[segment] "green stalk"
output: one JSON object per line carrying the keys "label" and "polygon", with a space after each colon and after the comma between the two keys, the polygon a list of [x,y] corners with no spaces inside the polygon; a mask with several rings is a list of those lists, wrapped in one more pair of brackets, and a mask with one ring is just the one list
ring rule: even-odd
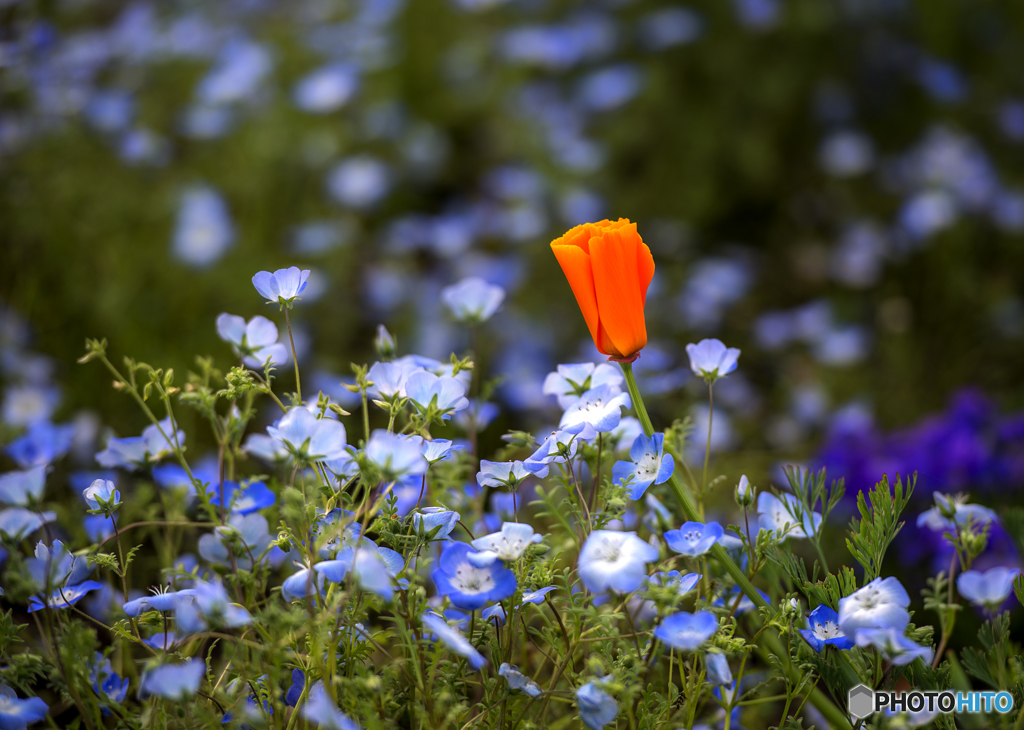
{"label": "green stalk", "polygon": [[[758,608],[769,606],[739,566],[732,559],[721,545],[717,543],[712,547],[711,552],[740,588]],[[650,437],[655,431],[645,407],[630,362],[620,362],[634,409],[646,435]],[[828,699],[822,691],[816,688],[811,692],[810,701],[825,717],[833,728],[853,728],[845,713]],[[700,522],[701,518],[689,496],[684,490],[677,476],[673,473],[668,482],[688,521]],[[768,649],[780,657],[788,658],[780,639],[772,632],[765,632],[765,641],[768,645]],[[786,671],[791,681],[795,683],[799,681],[799,671],[789,663]],[[762,654],[763,649],[757,647]]]}

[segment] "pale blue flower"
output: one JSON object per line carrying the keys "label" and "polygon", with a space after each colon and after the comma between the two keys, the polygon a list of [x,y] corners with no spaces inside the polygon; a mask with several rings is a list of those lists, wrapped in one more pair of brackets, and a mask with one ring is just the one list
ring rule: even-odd
{"label": "pale blue flower", "polygon": [[563,463],[575,457],[578,447],[578,440],[576,435],[563,431],[553,431],[544,440],[535,452],[525,460],[524,465],[527,470],[539,476],[545,476],[548,472],[548,466],[553,463]]}
{"label": "pale blue flower", "polygon": [[996,567],[983,572],[974,570],[969,570],[962,573],[957,577],[957,587],[960,595],[975,604],[994,611],[1000,607],[1013,592],[1013,585],[1020,571],[1014,568]]}
{"label": "pale blue flower", "polygon": [[658,550],[637,536],[636,532],[619,532],[607,530],[595,530],[588,537],[578,557],[578,573],[586,588],[594,593],[602,593],[609,589],[622,593],[627,593],[637,590],[647,577],[645,564],[657,561],[659,556]]}
{"label": "pale blue flower", "polygon": [[389,567],[375,545],[362,545],[356,549],[353,564],[353,571],[358,585],[362,589],[376,594],[387,602],[391,602],[394,592],[394,585],[393,576]]}
{"label": "pale blue flower", "polygon": [[499,561],[495,561],[483,567],[478,567],[468,558],[472,553],[470,546],[463,543],[450,543],[444,547],[436,568],[432,571],[432,577],[439,593],[448,597],[454,606],[468,610],[473,610],[510,597],[514,594],[517,586],[515,575]]}
{"label": "pale blue flower", "polygon": [[55,539],[50,547],[40,541],[35,545],[34,557],[25,560],[25,567],[31,580],[39,590],[52,590],[63,585],[73,571],[75,564],[75,559],[66,548],[62,541]]}
{"label": "pale blue flower", "polygon": [[406,395],[423,414],[432,409],[445,420],[450,419],[451,414],[465,409],[469,406],[469,401],[465,396],[466,390],[462,383],[453,377],[447,376],[440,376],[421,370],[410,375],[406,382]]}
{"label": "pale blue flower", "polygon": [[611,431],[617,427],[621,419],[621,408],[630,408],[631,402],[628,394],[620,392],[611,385],[606,384],[592,389],[582,394],[578,400],[565,410],[559,425],[560,430],[579,435],[584,440],[594,439],[598,433]]}
{"label": "pale blue flower", "polygon": [[496,622],[498,626],[504,626],[506,623],[506,614],[503,607],[499,602],[495,604],[485,608],[481,611],[481,615],[484,620],[488,622]]}
{"label": "pale blue flower", "polygon": [[292,407],[275,425],[267,428],[268,434],[284,444],[295,458],[301,462],[326,461],[342,458],[348,455],[346,448],[346,430],[343,424],[330,418],[318,418],[307,409],[302,407]]}
{"label": "pale blue flower", "polygon": [[461,632],[450,626],[444,618],[435,612],[427,612],[422,615],[424,633],[428,632],[439,639],[454,652],[467,658],[471,667],[475,670],[479,670],[486,665],[487,661],[466,638]]}
{"label": "pale blue flower", "polygon": [[718,620],[713,612],[705,610],[692,613],[683,611],[667,616],[653,632],[655,637],[667,645],[682,651],[694,651],[716,633],[718,628]]}
{"label": "pale blue flower", "polygon": [[664,434],[657,433],[649,437],[642,434],[636,438],[630,451],[630,461],[620,461],[613,464],[612,476],[614,484],[626,484],[628,498],[638,500],[652,484],[662,484],[670,478],[674,470],[674,460],[671,454],[664,454]]}
{"label": "pale blue flower", "polygon": [[491,318],[505,299],[505,291],[502,287],[493,285],[478,277],[468,277],[453,285],[445,287],[441,292],[441,300],[457,321],[473,324],[479,324]]}
{"label": "pale blue flower", "polygon": [[29,426],[35,423],[48,421],[61,403],[61,394],[59,389],[53,386],[43,384],[29,383],[27,384],[10,386],[5,389],[2,411],[2,420],[7,424],[16,428]]}
{"label": "pale blue flower", "polygon": [[454,445],[452,440],[438,439],[432,440],[424,440],[422,449],[424,457],[428,462],[431,465],[443,460],[448,460],[451,456],[451,452],[460,450],[464,447],[461,445]]}
{"label": "pale blue flower", "polygon": [[164,458],[175,451],[175,443],[183,445],[185,441],[185,432],[173,429],[170,418],[166,418],[157,424],[153,424],[144,429],[140,437],[120,438],[110,438],[104,450],[96,454],[96,460],[102,467],[133,469],[147,466]]}
{"label": "pale blue flower", "polygon": [[923,526],[935,531],[955,530],[957,526],[962,527],[972,524],[979,527],[992,522],[998,522],[998,517],[994,511],[981,505],[966,503],[967,495],[955,495],[945,494],[937,491],[932,494],[936,506],[920,514],[917,521],[918,528]]}
{"label": "pale blue flower", "polygon": [[839,627],[839,615],[826,605],[820,605],[809,614],[807,620],[809,628],[798,630],[808,643],[816,652],[820,653],[826,645],[831,645],[841,650],[851,649],[854,643]]}
{"label": "pale blue flower", "polygon": [[164,612],[175,610],[181,604],[192,600],[191,598],[194,593],[193,589],[184,589],[180,591],[170,591],[154,588],[152,595],[135,599],[123,604],[123,609],[126,615],[136,618],[148,611],[153,610]]}
{"label": "pale blue flower", "polygon": [[545,601],[545,598],[548,593],[557,589],[555,586],[547,586],[531,591],[524,591],[522,598],[522,603],[520,606],[530,603],[535,605],[539,605]]}
{"label": "pale blue flower", "polygon": [[83,598],[90,592],[105,587],[101,583],[91,580],[87,580],[80,583],[63,587],[53,591],[47,596],[45,601],[34,595],[30,597],[28,612],[34,612],[46,607],[52,609],[63,609],[75,604]]}
{"label": "pale blue flower", "polygon": [[539,697],[543,692],[540,686],[534,681],[519,671],[518,667],[506,663],[502,663],[499,668],[499,676],[504,677],[511,691],[521,691],[533,698]]}
{"label": "pale blue flower", "polygon": [[196,633],[215,627],[237,628],[253,622],[252,617],[244,607],[231,602],[226,590],[220,582],[208,582],[199,580],[191,590],[190,599],[177,604],[175,617],[178,629],[186,634]]}
{"label": "pale blue flower", "polygon": [[8,536],[11,542],[16,543],[41,527],[45,524],[56,520],[56,512],[48,511],[40,513],[21,507],[14,507],[0,511],[0,534]]}
{"label": "pale blue flower", "polygon": [[884,659],[897,666],[901,666],[911,663],[916,659],[920,658],[926,666],[930,664],[934,655],[934,648],[919,645],[903,635],[903,629],[890,628],[862,628],[855,631],[855,640],[858,647],[865,648],[871,646],[877,649]]}
{"label": "pale blue flower", "polygon": [[324,730],[360,730],[360,726],[339,710],[326,692],[319,692],[317,696],[310,699],[302,706],[301,713],[306,720],[312,721]]}
{"label": "pale blue flower", "polygon": [[256,316],[247,323],[239,316],[223,313],[216,320],[217,332],[221,339],[231,344],[235,353],[241,357],[246,365],[254,369],[262,369],[265,363],[269,360],[271,364],[285,364],[288,359],[288,347],[278,341],[278,330],[276,325],[265,317]]}
{"label": "pale blue flower", "polygon": [[315,114],[328,114],[342,108],[352,99],[359,87],[360,78],[358,68],[352,64],[334,63],[319,68],[308,74],[296,84],[293,94],[294,103],[304,111]]}
{"label": "pale blue flower", "polygon": [[242,450],[250,455],[271,464],[283,462],[289,455],[288,447],[284,442],[265,434],[252,433],[247,438]]}
{"label": "pale blue flower", "polygon": [[382,399],[390,401],[396,397],[406,397],[406,384],[408,379],[413,373],[423,371],[422,367],[394,362],[385,363],[377,362],[372,365],[367,375],[368,380],[372,382],[369,392]]}
{"label": "pale blue flower", "polygon": [[7,446],[6,451],[21,469],[50,464],[67,453],[71,448],[75,434],[74,424],[57,425],[44,421],[38,421],[31,424],[23,435],[13,441]]}
{"label": "pale blue flower", "polygon": [[224,105],[242,101],[255,93],[271,70],[273,65],[270,53],[264,46],[244,37],[237,37],[222,45],[217,61],[200,82],[196,90],[196,97],[208,105]]}
{"label": "pale blue flower", "polygon": [[679,571],[674,570],[666,572],[658,572],[651,574],[648,580],[653,585],[668,588],[675,588],[680,597],[684,596],[694,589],[702,576],[700,573],[692,573],[680,574]]}
{"label": "pale blue flower", "polygon": [[566,409],[576,402],[583,393],[603,385],[609,385],[619,390],[624,378],[620,369],[608,363],[579,363],[577,364],[559,364],[555,372],[548,373],[544,381],[542,391],[546,395],[556,395],[560,408]]}
{"label": "pale blue flower", "polygon": [[275,303],[283,305],[290,305],[305,290],[311,270],[301,270],[295,266],[284,269],[279,269],[274,272],[262,271],[253,276],[252,281],[255,288],[269,303]]}
{"label": "pale blue flower", "polygon": [[795,495],[783,493],[778,497],[768,492],[763,492],[758,495],[757,507],[758,511],[758,527],[785,537],[805,538],[818,532],[822,522],[822,514],[817,512],[812,513],[805,510]]}
{"label": "pale blue flower", "polygon": [[112,510],[120,504],[120,494],[113,481],[101,479],[96,479],[92,484],[83,491],[83,495],[91,510]]}
{"label": "pale blue flower", "polygon": [[705,661],[706,679],[711,686],[731,685],[733,681],[733,676],[730,669],[727,657],[723,654],[718,652],[710,652],[705,655]]}
{"label": "pale blue flower", "polygon": [[477,482],[480,487],[507,487],[514,489],[517,485],[528,477],[532,476],[545,477],[548,473],[546,467],[537,471],[530,471],[522,461],[504,462],[494,462],[486,460],[480,460],[480,470],[477,475]]}
{"label": "pale blue flower", "polygon": [[736,368],[740,350],[733,348],[728,348],[720,341],[716,339],[706,339],[696,344],[688,344],[686,348],[689,357],[691,370],[696,374],[701,376],[708,380],[713,380],[729,374]]}
{"label": "pale blue flower", "polygon": [[140,694],[144,697],[152,695],[173,700],[183,700],[192,696],[197,692],[205,673],[205,662],[201,659],[196,658],[180,664],[167,664],[154,668],[143,674],[141,681]]}
{"label": "pale blue flower", "polygon": [[8,472],[0,475],[0,503],[13,506],[26,507],[39,502],[45,489],[46,471],[46,466],[39,466],[28,470]]}
{"label": "pale blue flower", "polygon": [[541,542],[542,536],[534,532],[532,526],[523,523],[503,522],[501,531],[472,540],[472,544],[477,550],[507,562],[520,558],[530,545]]}
{"label": "pale blue flower", "polygon": [[210,186],[202,185],[186,189],[181,197],[172,244],[173,255],[186,264],[198,268],[206,268],[217,262],[233,245],[236,234],[227,205],[220,193]]}
{"label": "pale blue flower", "polygon": [[878,577],[850,595],[840,599],[838,617],[839,629],[848,637],[853,636],[859,629],[874,628],[893,629],[902,633],[909,622],[909,614],[907,608],[910,602],[909,596],[900,582],[894,577],[884,578]]}
{"label": "pale blue flower", "polygon": [[230,546],[236,542],[241,544],[241,549],[235,548],[235,562],[240,569],[251,570],[253,566],[250,552],[257,560],[269,548],[273,539],[269,533],[267,519],[258,513],[243,515],[235,513],[228,516],[227,525],[215,527],[213,534],[206,534],[200,537],[198,545],[200,555],[209,562],[227,567],[232,566],[231,559]]}
{"label": "pale blue flower", "polygon": [[392,173],[387,165],[374,157],[364,154],[351,157],[337,164],[328,175],[327,182],[328,191],[333,199],[348,207],[360,210],[371,208],[386,197],[392,184]]}
{"label": "pale blue flower", "polygon": [[458,512],[447,510],[442,507],[427,507],[412,515],[412,524],[417,533],[421,531],[426,534],[436,529],[438,530],[432,539],[439,540],[447,538],[456,526],[461,516]]}
{"label": "pale blue flower", "polygon": [[364,457],[391,480],[396,480],[404,475],[422,474],[427,470],[428,464],[422,452],[421,440],[417,437],[413,437],[396,434],[380,429],[373,431],[364,451]]}
{"label": "pale blue flower", "polygon": [[614,721],[618,714],[619,706],[616,700],[600,688],[598,684],[611,680],[613,677],[607,676],[585,684],[577,689],[575,695],[580,714],[580,718],[585,725],[592,730],[600,730]]}
{"label": "pale blue flower", "polygon": [[720,524],[716,522],[710,522],[703,524],[696,522],[685,522],[680,529],[666,531],[664,537],[670,549],[679,554],[695,557],[706,553],[722,538],[724,531]]}

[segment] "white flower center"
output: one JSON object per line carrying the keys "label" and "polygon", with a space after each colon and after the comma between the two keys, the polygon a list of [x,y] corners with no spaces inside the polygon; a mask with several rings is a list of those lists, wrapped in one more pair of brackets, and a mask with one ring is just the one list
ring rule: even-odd
{"label": "white flower center", "polygon": [[636,464],[636,475],[642,478],[652,478],[657,475],[659,468],[659,462],[657,454],[648,452],[644,454]]}
{"label": "white flower center", "polygon": [[487,592],[493,589],[495,584],[490,570],[478,568],[468,563],[463,563],[458,567],[453,583],[460,592],[466,594],[477,594]]}
{"label": "white flower center", "polygon": [[832,621],[827,621],[823,623],[817,622],[814,626],[813,632],[815,637],[821,640],[827,640],[845,636],[836,623]]}

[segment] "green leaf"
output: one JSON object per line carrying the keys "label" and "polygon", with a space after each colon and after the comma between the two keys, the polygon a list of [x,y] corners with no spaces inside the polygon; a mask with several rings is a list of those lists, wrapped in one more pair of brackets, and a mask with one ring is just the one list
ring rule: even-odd
{"label": "green leaf", "polygon": [[872,488],[867,497],[862,492],[858,494],[857,503],[860,519],[853,518],[850,527],[850,536],[846,542],[851,553],[865,570],[864,583],[869,582],[879,576],[886,551],[905,523],[898,521],[913,492],[916,482],[916,472],[908,481],[906,489],[898,475],[895,486],[891,488],[887,476],[883,475],[882,480]]}

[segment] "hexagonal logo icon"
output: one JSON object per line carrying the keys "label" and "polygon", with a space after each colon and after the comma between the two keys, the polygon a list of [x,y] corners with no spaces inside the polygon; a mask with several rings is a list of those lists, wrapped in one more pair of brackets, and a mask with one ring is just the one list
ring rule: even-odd
{"label": "hexagonal logo icon", "polygon": [[868,687],[862,684],[860,684],[850,689],[848,696],[848,707],[850,715],[857,719],[863,719],[874,713],[874,692]]}

